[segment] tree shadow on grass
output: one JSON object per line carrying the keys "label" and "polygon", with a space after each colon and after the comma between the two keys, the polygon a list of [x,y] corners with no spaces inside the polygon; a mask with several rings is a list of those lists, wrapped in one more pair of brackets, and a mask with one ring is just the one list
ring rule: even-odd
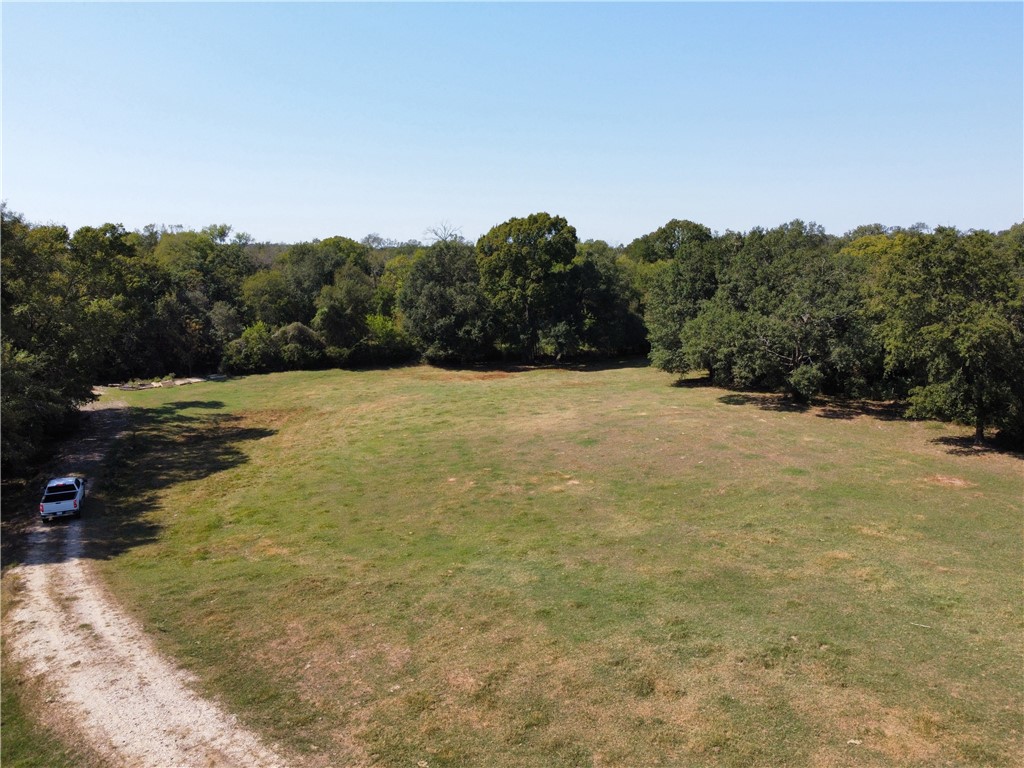
{"label": "tree shadow on grass", "polygon": [[672,385],[672,387],[689,389],[708,388],[716,386],[708,374],[696,376],[692,375],[678,378]]}
{"label": "tree shadow on grass", "polygon": [[981,443],[976,443],[973,436],[944,436],[929,440],[933,444],[946,446],[950,454],[958,456],[983,456],[997,454],[1004,455],[1024,461],[1024,451],[1005,445],[1001,445],[998,441],[986,440]]}
{"label": "tree shadow on grass", "polygon": [[626,355],[621,357],[611,358],[578,359],[559,362],[551,360],[539,360],[532,363],[491,361],[463,364],[455,362],[430,362],[426,364],[429,368],[450,374],[452,378],[481,379],[501,378],[514,375],[541,371],[550,372],[579,373],[598,373],[608,371],[645,368],[650,367],[650,362],[645,356],[635,355]]}
{"label": "tree shadow on grass", "polygon": [[762,410],[778,412],[793,412],[802,413],[807,411],[811,408],[810,404],[797,401],[792,398],[780,394],[760,393],[732,393],[718,398],[718,401],[724,404],[737,406],[748,405],[754,405]]}
{"label": "tree shadow on grass", "polygon": [[[752,405],[767,411],[804,413],[812,410],[817,418],[844,420],[851,420],[861,417],[866,417],[880,421],[906,421],[907,404],[884,401],[846,400],[838,398],[819,397],[806,404],[781,394],[748,392],[739,393],[735,392],[718,397],[718,401],[724,404],[737,406]],[[980,444],[975,443],[973,436],[944,436],[930,440],[932,444],[947,446],[949,454],[961,456],[978,456],[1000,454],[1024,460],[1024,453],[1017,447],[1001,443],[998,439],[989,439]],[[676,386],[698,387],[712,385],[704,379],[687,379],[679,381]]]}
{"label": "tree shadow on grass", "polygon": [[[147,514],[157,507],[162,491],[181,483],[200,480],[241,465],[249,461],[244,449],[244,444],[276,434],[276,430],[246,425],[241,416],[217,412],[224,408],[224,403],[215,401],[182,401],[154,408],[133,410],[130,427],[115,447],[108,463],[109,475],[95,516],[103,523],[95,526],[96,536],[90,537],[86,549],[89,556],[100,559],[114,557],[140,544],[154,541],[159,534],[159,527]],[[198,414],[194,411],[214,411]]]}
{"label": "tree shadow on grass", "polygon": [[469,364],[445,363],[431,363],[431,366],[443,370],[473,372],[525,373],[535,371],[558,371],[588,373],[597,373],[607,371],[650,367],[650,360],[644,355],[626,355],[611,357],[585,357],[571,358],[560,361],[548,358],[539,358],[531,363],[519,361],[492,361]]}
{"label": "tree shadow on grass", "polygon": [[850,420],[863,416],[867,416],[882,421],[898,421],[905,420],[906,406],[902,404],[893,402],[875,402],[871,401],[830,399],[821,403],[820,411],[816,415],[821,418],[831,419]]}
{"label": "tree shadow on grass", "polygon": [[[895,421],[904,419],[906,407],[898,403],[874,401],[855,400],[827,397],[817,397],[808,402],[801,402],[788,395],[773,393],[743,392],[724,395],[718,398],[719,402],[729,405],[753,405],[766,411],[803,413],[813,411],[816,417],[835,420],[852,420],[863,416],[884,421]],[[700,386],[699,382],[689,386]]]}
{"label": "tree shadow on grass", "polygon": [[[127,426],[119,435],[108,435],[108,444],[89,472],[89,485],[80,520],[55,521],[46,525],[37,522],[24,526],[24,541],[5,554],[8,562],[26,554],[32,563],[60,562],[74,555],[95,559],[111,559],[133,548],[157,541],[162,527],[148,515],[159,505],[162,491],[180,483],[200,480],[247,463],[244,444],[276,434],[276,430],[247,425],[241,416],[219,412],[225,407],[221,401],[183,401],[146,409],[131,409]],[[81,543],[80,552],[72,553],[65,540],[75,538]],[[77,531],[61,530],[77,525]],[[31,508],[26,491],[26,509]],[[86,435],[85,440],[94,439],[96,435]]]}

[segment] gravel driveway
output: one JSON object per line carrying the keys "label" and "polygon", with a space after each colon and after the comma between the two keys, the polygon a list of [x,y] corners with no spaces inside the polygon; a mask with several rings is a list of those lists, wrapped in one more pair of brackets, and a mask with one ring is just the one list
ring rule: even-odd
{"label": "gravel driveway", "polygon": [[[114,765],[150,768],[272,767],[288,764],[282,757],[215,704],[195,694],[190,676],[161,657],[138,625],[114,601],[83,556],[82,531],[89,524],[88,501],[82,519],[44,525],[38,522],[28,534],[28,551],[23,563],[11,569],[8,575],[17,581],[17,597],[4,613],[4,638],[11,653],[34,683],[45,687],[48,712],[59,713],[61,722],[77,722],[83,739]],[[128,422],[124,403],[103,403],[90,406],[90,435],[79,440],[63,458],[56,472],[82,473],[92,481],[86,492],[95,492],[104,453]]]}

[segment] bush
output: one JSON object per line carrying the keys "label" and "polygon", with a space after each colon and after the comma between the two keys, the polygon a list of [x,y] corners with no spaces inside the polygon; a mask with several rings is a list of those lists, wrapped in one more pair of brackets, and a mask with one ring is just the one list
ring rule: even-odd
{"label": "bush", "polygon": [[368,332],[366,337],[358,344],[351,357],[353,362],[372,365],[407,362],[414,359],[417,355],[416,345],[393,318],[380,314],[368,315],[366,321]]}
{"label": "bush", "polygon": [[241,337],[228,343],[221,362],[221,371],[225,373],[259,373],[282,369],[283,365],[279,343],[267,324],[262,321],[258,321],[244,330]]}
{"label": "bush", "polygon": [[286,369],[291,370],[317,368],[322,367],[327,363],[326,346],[320,336],[310,328],[299,322],[294,322],[276,331],[273,335],[273,342],[278,345],[281,362]]}

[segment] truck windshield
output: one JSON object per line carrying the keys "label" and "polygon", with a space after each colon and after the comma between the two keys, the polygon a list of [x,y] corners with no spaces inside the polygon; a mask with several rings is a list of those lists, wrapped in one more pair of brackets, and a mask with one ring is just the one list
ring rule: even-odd
{"label": "truck windshield", "polygon": [[71,484],[52,485],[46,489],[46,495],[49,495],[57,493],[70,492],[74,492],[77,490],[75,486]]}

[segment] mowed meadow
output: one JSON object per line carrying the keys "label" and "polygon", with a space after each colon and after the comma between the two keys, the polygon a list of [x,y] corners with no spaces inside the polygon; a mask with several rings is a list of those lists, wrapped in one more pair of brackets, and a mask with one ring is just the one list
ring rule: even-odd
{"label": "mowed meadow", "polygon": [[134,426],[113,451],[104,490],[82,520],[106,581],[164,649],[197,675],[199,687],[309,766],[855,766],[1020,765],[1022,742],[1022,494],[1021,457],[971,447],[969,428],[902,420],[885,408],[826,401],[801,410],[774,396],[730,392],[632,363],[612,367],[450,370],[422,366],[388,370],[285,373],[109,395],[130,401]]}

